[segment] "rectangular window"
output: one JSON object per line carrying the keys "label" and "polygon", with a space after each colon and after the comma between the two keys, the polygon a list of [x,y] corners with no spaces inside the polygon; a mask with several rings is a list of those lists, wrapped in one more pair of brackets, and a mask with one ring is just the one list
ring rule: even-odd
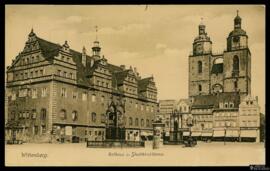
{"label": "rectangular window", "polygon": [[30,72],[30,78],[33,78],[33,72]]}
{"label": "rectangular window", "polygon": [[73,99],[77,99],[78,95],[78,92],[73,92]]}
{"label": "rectangular window", "polygon": [[42,88],[42,95],[40,96],[45,97],[47,96],[47,88]]}
{"label": "rectangular window", "polygon": [[41,126],[42,130],[42,134],[45,134],[46,132],[46,126],[44,125]]}
{"label": "rectangular window", "polygon": [[64,73],[63,77],[67,77],[67,72],[64,71]]}
{"label": "rectangular window", "polygon": [[87,94],[88,93],[84,92],[82,94],[82,100],[85,101],[87,100]]}
{"label": "rectangular window", "polygon": [[66,88],[62,88],[61,91],[61,97],[67,97],[67,93]]}
{"label": "rectangular window", "polygon": [[104,96],[101,97],[101,101],[103,104],[104,100]]}
{"label": "rectangular window", "polygon": [[12,92],[11,100],[16,100],[16,92]]}
{"label": "rectangular window", "polygon": [[38,77],[38,71],[35,71],[35,77]]}
{"label": "rectangular window", "polygon": [[29,78],[28,77],[28,73],[25,73],[25,79]]}
{"label": "rectangular window", "polygon": [[19,97],[26,97],[27,95],[28,90],[26,89],[22,89],[20,90],[19,91]]}
{"label": "rectangular window", "polygon": [[74,74],[70,73],[70,78],[73,79],[73,75]]}
{"label": "rectangular window", "polygon": [[58,70],[57,73],[58,76],[61,76],[61,70]]}
{"label": "rectangular window", "polygon": [[44,72],[44,70],[40,70],[40,75],[43,76]]}
{"label": "rectangular window", "polygon": [[96,95],[93,94],[92,97],[92,102],[95,102],[96,100]]}
{"label": "rectangular window", "polygon": [[33,89],[32,90],[32,98],[37,98],[37,89],[35,88]]}

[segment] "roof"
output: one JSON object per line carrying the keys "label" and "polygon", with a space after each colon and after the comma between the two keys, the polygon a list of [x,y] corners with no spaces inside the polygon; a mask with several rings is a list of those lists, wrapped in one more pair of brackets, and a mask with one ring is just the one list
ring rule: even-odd
{"label": "roof", "polygon": [[179,102],[183,102],[187,104],[188,105],[192,104],[191,103],[190,99],[180,99],[177,103],[177,105],[181,103]]}
{"label": "roof", "polygon": [[240,103],[240,96],[238,93],[234,92],[223,92],[225,93],[221,93],[206,95],[202,95],[196,96],[194,97],[194,101],[192,105],[192,108],[219,108],[219,103],[229,102],[233,102],[235,108],[238,108]]}
{"label": "roof", "polygon": [[239,28],[237,29],[235,29],[229,33],[229,37],[234,36],[246,35],[246,31],[242,30],[244,29]]}
{"label": "roof", "polygon": [[139,92],[144,91],[146,91],[147,87],[150,83],[152,81],[153,77],[147,77],[149,78],[145,78],[138,81],[138,90]]}
{"label": "roof", "polygon": [[214,74],[223,73],[223,63],[217,63],[219,64],[214,64],[212,67],[211,73]]}
{"label": "roof", "polygon": [[116,72],[114,73],[116,80],[117,78],[117,83],[119,84],[123,84],[123,82],[127,76],[129,72],[129,70],[123,70],[125,71]]}
{"label": "roof", "polygon": [[[102,59],[107,60],[104,58],[96,60],[93,56],[90,56],[86,55],[86,65],[83,65],[82,60],[82,53],[74,50],[73,49],[69,49],[72,58],[77,68],[77,84],[79,85],[88,86],[92,86],[91,80],[89,78],[93,73],[98,66],[101,65],[100,62]],[[59,56],[58,55],[63,46],[43,39],[37,36],[36,35],[32,30],[29,36],[31,37],[35,36],[38,45],[44,58],[49,61],[53,60],[55,56]],[[117,86],[119,83],[123,83],[124,80],[130,70],[128,69],[126,70],[119,66],[114,65],[106,62],[107,64],[103,67],[107,68],[112,75],[112,82],[113,92],[119,93]],[[141,81],[138,84],[138,89],[141,90],[146,90],[147,85],[149,84],[150,80],[151,77],[140,80],[140,78],[137,78]],[[16,58],[14,63],[13,61],[11,68],[10,66],[9,69],[12,69],[14,65],[20,58],[25,52],[21,52]],[[95,65],[91,66],[91,61],[94,60],[94,64]],[[32,42],[27,41],[26,44],[30,43]],[[64,44],[68,47],[67,43]]]}
{"label": "roof", "polygon": [[61,49],[61,45],[50,42],[41,38],[37,37],[37,40],[39,44],[42,54],[45,58],[52,58],[57,55],[58,55],[59,50]]}

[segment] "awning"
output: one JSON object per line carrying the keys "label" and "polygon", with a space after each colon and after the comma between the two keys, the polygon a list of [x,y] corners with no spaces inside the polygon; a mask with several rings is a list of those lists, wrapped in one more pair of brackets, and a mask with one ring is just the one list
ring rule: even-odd
{"label": "awning", "polygon": [[224,137],[225,133],[225,131],[223,130],[214,130],[213,138],[214,137]]}
{"label": "awning", "polygon": [[183,136],[190,136],[190,132],[183,132]]}
{"label": "awning", "polygon": [[191,136],[201,136],[201,132],[192,132]]}
{"label": "awning", "polygon": [[240,133],[240,137],[253,138],[257,137],[257,133],[256,130],[241,130]]}
{"label": "awning", "polygon": [[226,137],[239,137],[239,131],[237,130],[226,130]]}
{"label": "awning", "polygon": [[202,132],[202,135],[200,136],[207,137],[212,137],[213,135],[213,133],[211,132]]}
{"label": "awning", "polygon": [[141,131],[140,135],[143,136],[152,136],[154,134],[150,131]]}

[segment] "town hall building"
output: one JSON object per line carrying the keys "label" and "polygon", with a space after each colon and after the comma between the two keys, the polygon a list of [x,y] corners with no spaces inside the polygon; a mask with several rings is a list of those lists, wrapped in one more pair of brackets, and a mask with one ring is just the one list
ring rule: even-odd
{"label": "town hall building", "polygon": [[142,79],[136,68],[114,65],[110,64],[105,56],[101,54],[101,48],[98,40],[94,41],[94,45],[91,49],[92,55],[87,54],[87,50],[84,46],[80,52],[71,49],[67,41],[62,45],[50,42],[37,36],[32,29],[28,36],[24,49],[12,61],[11,66],[7,67],[6,93],[7,111],[6,135],[10,138],[14,136],[18,139],[22,139],[28,142],[45,142],[55,140],[66,142],[91,140],[101,141],[106,138],[106,127],[117,118],[108,116],[107,112],[110,106],[118,106],[118,112],[121,112],[122,125],[125,129],[124,135],[126,140],[135,141],[139,141],[142,135],[152,135],[152,124],[157,108],[157,90],[153,76]]}

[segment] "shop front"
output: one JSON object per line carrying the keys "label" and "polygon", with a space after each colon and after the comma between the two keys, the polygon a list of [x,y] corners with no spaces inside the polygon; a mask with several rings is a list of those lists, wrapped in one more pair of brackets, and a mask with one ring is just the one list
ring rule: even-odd
{"label": "shop front", "polygon": [[214,130],[213,132],[213,136],[212,140],[215,141],[224,141],[225,135],[225,130]]}
{"label": "shop front", "polygon": [[259,142],[259,133],[257,132],[260,132],[256,129],[241,129],[240,132],[240,141],[243,142]]}
{"label": "shop front", "polygon": [[239,130],[233,130],[227,129],[226,132],[226,137],[225,135],[226,139],[225,137],[226,141],[235,141],[233,142],[239,141]]}

